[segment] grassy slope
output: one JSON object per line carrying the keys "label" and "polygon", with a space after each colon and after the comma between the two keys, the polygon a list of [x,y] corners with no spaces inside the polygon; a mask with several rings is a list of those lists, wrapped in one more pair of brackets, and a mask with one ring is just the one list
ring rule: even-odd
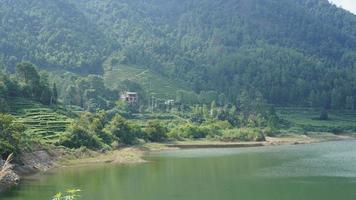
{"label": "grassy slope", "polygon": [[106,85],[110,88],[115,88],[119,85],[121,81],[126,80],[130,80],[135,81],[141,84],[146,91],[149,91],[149,94],[153,95],[156,97],[166,99],[175,99],[176,91],[182,89],[187,90],[191,90],[188,85],[183,82],[172,80],[157,73],[153,72],[148,69],[141,68],[133,66],[123,65],[118,65],[111,69],[105,71],[104,77]]}
{"label": "grassy slope", "polygon": [[66,111],[64,109],[45,106],[39,103],[32,101],[20,98],[15,98],[10,101],[11,112],[17,119],[17,121],[23,123],[27,129],[26,128],[26,133],[30,135],[40,139],[45,142],[49,143],[53,143],[58,141],[60,135],[64,133],[67,127],[72,121],[72,119],[66,115]]}
{"label": "grassy slope", "polygon": [[281,118],[286,120],[292,124],[288,131],[300,133],[303,132],[332,132],[336,133],[343,132],[356,132],[356,112],[348,111],[329,111],[329,120],[317,120],[320,114],[320,110],[311,109],[307,108],[279,108],[278,112]]}

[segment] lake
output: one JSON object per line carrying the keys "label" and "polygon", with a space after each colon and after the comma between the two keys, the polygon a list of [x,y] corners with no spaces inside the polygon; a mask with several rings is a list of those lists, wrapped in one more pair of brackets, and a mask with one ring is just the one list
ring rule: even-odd
{"label": "lake", "polygon": [[340,141],[306,145],[299,145],[234,149],[202,149],[169,151],[149,154],[147,158],[150,162],[142,164],[117,166],[111,165],[71,168],[61,169],[24,181],[20,187],[0,197],[1,200],[49,200],[54,193],[71,188],[79,188],[83,190],[81,199],[86,200],[230,200],[348,200],[356,200],[356,141]]}

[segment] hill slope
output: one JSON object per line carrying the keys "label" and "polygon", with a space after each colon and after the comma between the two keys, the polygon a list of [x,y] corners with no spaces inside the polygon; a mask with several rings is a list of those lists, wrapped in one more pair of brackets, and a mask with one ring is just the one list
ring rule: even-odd
{"label": "hill slope", "polygon": [[[0,5],[0,60],[3,60],[9,67],[13,67],[16,62],[23,60],[29,60],[41,66],[49,68],[59,68],[74,69],[80,67],[85,71],[89,71],[96,72],[100,71],[100,64],[109,46],[105,35],[100,32],[86,17],[72,5],[65,1],[61,0],[14,0],[3,0]],[[99,66],[99,70],[94,68]]]}
{"label": "hill slope", "polygon": [[[11,4],[7,0],[1,7],[2,26],[0,33],[4,35],[2,53],[6,62],[11,64],[12,56],[35,60],[48,67],[52,65],[92,72],[96,71],[111,70],[102,64],[108,62],[113,65],[136,66],[147,68],[165,78],[187,82],[194,91],[215,90],[225,93],[230,100],[234,101],[239,94],[246,90],[250,95],[261,93],[271,103],[283,105],[307,105],[339,108],[356,107],[355,67],[356,59],[356,16],[332,5],[326,0],[168,0],[71,0],[49,1],[33,0],[24,2],[15,0],[19,2]],[[27,30],[30,24],[38,24],[38,30]],[[12,14],[14,19],[20,19],[13,22],[7,16]],[[33,19],[32,13],[38,13],[37,21]],[[20,48],[9,52],[8,47]]]}

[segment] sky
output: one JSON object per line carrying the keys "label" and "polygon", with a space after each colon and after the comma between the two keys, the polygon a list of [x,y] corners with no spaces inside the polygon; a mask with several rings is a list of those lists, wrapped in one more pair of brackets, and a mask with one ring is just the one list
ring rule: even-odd
{"label": "sky", "polygon": [[356,14],[356,0],[328,0],[331,2],[339,6],[340,6],[345,9],[350,11],[355,14]]}

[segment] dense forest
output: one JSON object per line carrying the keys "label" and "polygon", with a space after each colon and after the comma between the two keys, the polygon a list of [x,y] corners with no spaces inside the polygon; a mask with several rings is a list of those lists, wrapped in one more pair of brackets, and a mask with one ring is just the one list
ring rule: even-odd
{"label": "dense forest", "polygon": [[187,1],[137,0],[131,1],[121,0],[109,1],[81,0],[75,1],[67,0],[53,1],[33,0],[29,1],[17,0],[15,1],[3,1],[0,7],[0,59],[7,71],[14,72],[14,66],[21,61],[31,61],[41,68],[55,70],[64,70],[82,74],[92,73],[97,74],[112,70],[117,65],[137,66],[149,69],[170,79],[179,80],[189,83],[191,90],[198,94],[202,91],[212,90],[225,95],[229,101],[235,102],[239,95],[246,91],[251,97],[260,92],[269,103],[286,106],[294,105],[342,109],[354,109],[356,105],[355,83],[356,41],[356,16],[331,4],[326,0],[275,0],[271,1],[257,0],[221,0]]}

